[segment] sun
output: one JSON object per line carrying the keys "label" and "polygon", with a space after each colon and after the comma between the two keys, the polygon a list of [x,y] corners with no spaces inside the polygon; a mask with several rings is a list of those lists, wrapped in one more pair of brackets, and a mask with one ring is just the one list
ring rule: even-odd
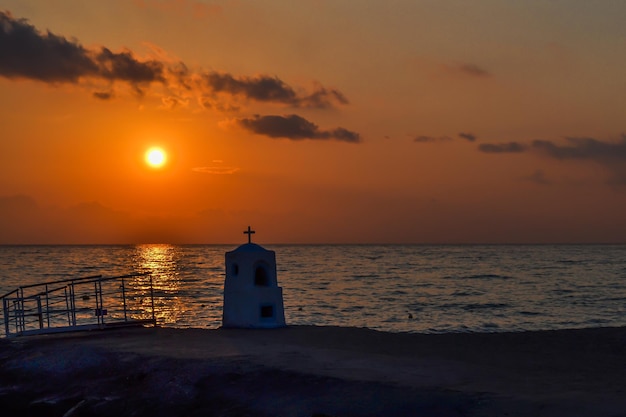
{"label": "sun", "polygon": [[167,155],[163,149],[156,147],[154,147],[147,150],[145,154],[145,160],[147,164],[151,167],[155,168],[159,168],[164,166],[167,160]]}

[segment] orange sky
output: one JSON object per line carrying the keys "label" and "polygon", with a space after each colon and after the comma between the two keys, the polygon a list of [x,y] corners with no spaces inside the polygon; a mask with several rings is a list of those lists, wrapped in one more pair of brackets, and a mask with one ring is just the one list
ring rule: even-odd
{"label": "orange sky", "polygon": [[[304,1],[94,0],[0,0],[0,244],[27,243],[231,243],[244,241],[243,230],[250,224],[257,230],[256,240],[266,243],[495,243],[626,242],[626,45],[626,2],[477,0],[473,1]],[[168,163],[158,170],[144,163],[145,151],[155,145],[167,151]]]}

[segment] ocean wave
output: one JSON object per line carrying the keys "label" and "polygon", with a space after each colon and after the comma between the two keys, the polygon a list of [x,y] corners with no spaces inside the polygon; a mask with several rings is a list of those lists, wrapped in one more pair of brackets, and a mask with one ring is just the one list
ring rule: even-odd
{"label": "ocean wave", "polygon": [[467,311],[479,310],[488,309],[502,309],[507,308],[511,305],[504,303],[471,303],[473,304],[468,304],[463,306],[462,308]]}

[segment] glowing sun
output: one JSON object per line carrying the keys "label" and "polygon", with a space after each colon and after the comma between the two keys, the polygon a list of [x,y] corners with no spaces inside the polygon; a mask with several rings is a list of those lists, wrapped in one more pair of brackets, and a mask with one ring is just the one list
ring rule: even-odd
{"label": "glowing sun", "polygon": [[164,150],[160,148],[154,147],[147,150],[145,154],[145,160],[148,165],[154,168],[159,168],[163,166],[166,162],[167,156]]}

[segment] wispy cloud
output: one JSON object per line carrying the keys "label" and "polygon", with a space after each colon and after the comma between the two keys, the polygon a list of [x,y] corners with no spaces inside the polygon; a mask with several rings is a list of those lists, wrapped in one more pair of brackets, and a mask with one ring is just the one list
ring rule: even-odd
{"label": "wispy cloud", "polygon": [[460,132],[462,133],[458,133],[458,137],[459,137],[468,141],[472,142],[476,141],[477,137],[477,136],[471,133]]}
{"label": "wispy cloud", "polygon": [[520,153],[525,151],[529,148],[527,146],[521,143],[517,142],[507,142],[509,143],[487,144],[480,144],[478,147],[479,151],[486,153]]}
{"label": "wispy cloud", "polygon": [[195,172],[214,175],[228,175],[236,173],[240,169],[236,167],[230,167],[210,166],[205,167],[196,167],[192,169]]}
{"label": "wispy cloud", "polygon": [[604,141],[588,137],[565,137],[566,145],[555,144],[554,142],[543,140],[536,140],[532,142],[532,149],[540,154],[554,159],[561,160],[589,161],[597,164],[605,168],[612,174],[609,183],[617,185],[626,185],[626,134],[622,134],[620,139],[613,141]]}
{"label": "wispy cloud", "polygon": [[565,137],[567,145],[558,145],[550,141],[542,140],[536,140],[532,142],[533,149],[553,158],[562,160],[569,159],[592,160],[605,163],[622,162],[626,161],[626,135],[622,135],[618,141],[612,142],[606,142],[594,138],[584,137]]}
{"label": "wispy cloud", "polygon": [[92,93],[93,96],[101,100],[108,100],[113,98],[114,94],[112,91],[97,91]]}
{"label": "wispy cloud", "polygon": [[[622,134],[618,140],[610,141],[587,137],[565,137],[565,144],[547,140],[535,140],[528,144],[517,142],[513,142],[493,144],[482,144],[478,146],[478,150],[485,153],[498,154],[531,152],[537,155],[561,161],[573,161],[594,163],[608,171],[611,176],[608,182],[614,185],[626,185],[626,134]],[[545,178],[541,172],[537,171],[534,178],[534,182],[546,184]]]}
{"label": "wispy cloud", "polygon": [[341,127],[329,130],[322,130],[315,124],[298,115],[293,114],[284,116],[274,115],[268,115],[264,116],[256,115],[250,118],[244,118],[236,119],[235,123],[241,127],[254,133],[274,138],[285,138],[293,140],[311,139],[318,140],[334,140],[352,143],[359,143],[361,139],[359,134]]}
{"label": "wispy cloud", "polygon": [[485,69],[474,64],[468,63],[464,63],[457,66],[458,70],[468,75],[476,77],[488,77],[492,74]]}
{"label": "wispy cloud", "polygon": [[442,70],[449,75],[454,75],[466,77],[479,78],[488,78],[493,76],[491,72],[484,68],[480,66],[473,63],[455,63],[451,64],[443,64],[441,67]]}
{"label": "wispy cloud", "polygon": [[413,136],[413,141],[417,143],[428,143],[441,142],[448,141],[452,140],[452,138],[448,136],[432,136],[422,135],[418,135],[414,137]]}
{"label": "wispy cloud", "polygon": [[216,93],[225,93],[242,96],[249,99],[261,102],[272,102],[286,104],[295,107],[302,107],[325,108],[331,107],[335,104],[349,104],[346,98],[339,90],[325,88],[319,85],[315,86],[312,92],[298,92],[279,78],[262,75],[253,77],[243,76],[237,77],[227,73],[210,72],[201,75],[205,85],[212,91]]}
{"label": "wispy cloud", "polygon": [[[454,138],[446,135],[439,136],[421,135],[413,135],[413,141],[417,143],[428,143],[443,142],[452,141]],[[477,141],[478,137],[471,133],[461,132],[455,137],[471,142]]]}

